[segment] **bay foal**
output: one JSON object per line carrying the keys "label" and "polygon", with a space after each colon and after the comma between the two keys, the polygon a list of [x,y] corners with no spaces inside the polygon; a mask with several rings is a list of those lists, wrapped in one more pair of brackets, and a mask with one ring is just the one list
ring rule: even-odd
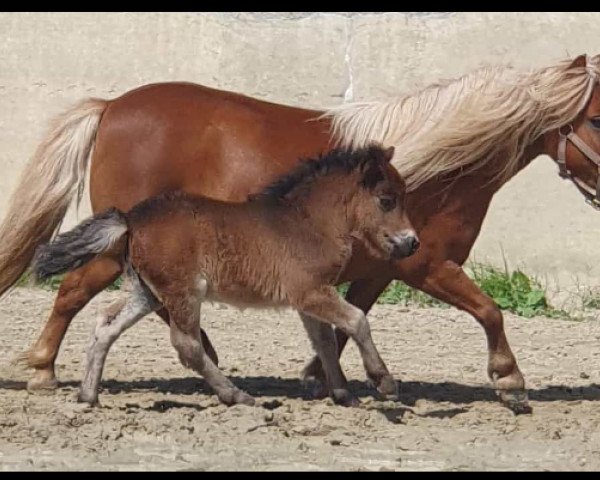
{"label": "bay foal", "polygon": [[170,318],[171,340],[183,365],[199,372],[224,404],[254,404],[253,398],[233,385],[221,372],[203,348],[199,320],[202,301],[209,300],[243,306],[266,307],[290,306],[298,310],[315,350],[323,365],[329,393],[337,403],[352,405],[358,402],[347,390],[346,380],[339,364],[336,343],[331,326],[335,325],[356,341],[368,376],[383,395],[396,395],[396,385],[375,347],[364,312],[342,299],[334,287],[358,243],[376,259],[391,260],[410,256],[418,247],[418,240],[404,209],[405,183],[390,163],[395,149],[370,146],[354,151],[337,149],[318,159],[306,162],[245,203],[234,204],[182,193],[162,194],[139,203],[126,214],[113,208],[88,220],[39,249],[34,260],[34,270],[38,279],[79,268],[99,255],[111,255],[120,261],[132,280],[133,287],[129,298],[116,310],[102,316],[93,331],[88,349],[86,369],[79,397],[81,401],[96,403],[103,366],[110,347],[122,332],[151,312],[165,308]]}

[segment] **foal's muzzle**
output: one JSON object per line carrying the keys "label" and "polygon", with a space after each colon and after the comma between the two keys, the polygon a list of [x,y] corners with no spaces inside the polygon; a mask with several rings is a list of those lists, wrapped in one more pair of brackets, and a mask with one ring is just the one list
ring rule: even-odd
{"label": "foal's muzzle", "polygon": [[416,252],[420,246],[420,242],[416,233],[412,230],[404,230],[388,238],[391,245],[391,254],[392,258],[397,259],[404,258],[410,256]]}

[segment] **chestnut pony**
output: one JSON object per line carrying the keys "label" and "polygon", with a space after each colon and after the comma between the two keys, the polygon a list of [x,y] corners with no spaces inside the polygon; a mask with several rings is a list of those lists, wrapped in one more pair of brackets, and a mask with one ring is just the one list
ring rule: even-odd
{"label": "chestnut pony", "polygon": [[396,385],[373,343],[365,312],[341,299],[334,286],[357,245],[362,244],[374,258],[384,261],[404,258],[414,253],[419,244],[405,211],[405,186],[397,172],[389,163],[395,150],[372,146],[352,151],[335,149],[316,160],[308,161],[245,203],[230,203],[180,192],[161,194],[141,202],[126,213],[112,208],[83,222],[72,230],[61,234],[51,243],[38,248],[32,265],[38,279],[73,270],[101,254],[109,254],[120,259],[133,287],[128,300],[100,317],[91,336],[79,400],[95,404],[104,363],[110,347],[120,334],[150,312],[164,308],[170,318],[171,340],[183,365],[200,372],[224,404],[254,404],[253,397],[233,386],[203,350],[200,332],[200,309],[203,301],[217,301],[247,307],[292,307],[298,310],[311,341],[324,367],[328,392],[336,403],[355,406],[358,402],[347,390],[347,383],[340,366],[332,324],[356,340],[368,376],[382,394],[396,396]]}
{"label": "chestnut pony", "polygon": [[[436,84],[415,93],[385,101],[349,104],[324,112],[284,106],[187,83],[148,84],[113,100],[88,99],[60,117],[25,169],[0,230],[0,292],[6,291],[26,270],[37,245],[50,239],[75,195],[82,193],[86,172],[90,167],[90,196],[94,213],[113,207],[126,211],[139,201],[162,192],[176,189],[230,201],[241,201],[296,166],[298,159],[328,150],[338,143],[355,147],[371,141],[396,146],[400,154],[392,162],[408,184],[407,208],[422,245],[416,254],[393,264],[374,261],[357,251],[339,280],[352,282],[346,300],[367,312],[390,281],[398,279],[470,314],[482,325],[488,341],[488,373],[502,400],[516,411],[529,411],[524,379],[505,335],[502,314],[497,305],[474,284],[461,268],[474,244],[494,193],[538,156],[545,153],[561,164],[561,173],[571,178],[592,203],[598,203],[600,132],[600,56],[582,56],[521,74],[506,67],[485,67],[452,81]],[[122,274],[121,262],[104,255],[68,275],[60,287],[53,310],[39,338],[25,357],[35,372],[28,384],[29,389],[56,387],[54,363],[69,322],[89,300]],[[305,377],[324,378],[320,362],[316,358],[305,368]],[[340,353],[348,337],[342,332],[336,332]],[[207,353],[214,354],[205,336]],[[157,312],[167,321],[167,312]]]}

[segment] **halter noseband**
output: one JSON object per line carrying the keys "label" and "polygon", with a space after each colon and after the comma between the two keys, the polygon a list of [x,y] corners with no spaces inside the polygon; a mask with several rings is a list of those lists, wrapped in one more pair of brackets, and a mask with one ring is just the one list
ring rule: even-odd
{"label": "halter noseband", "polygon": [[[587,202],[595,208],[600,210],[600,155],[594,151],[578,136],[574,132],[572,125],[568,125],[568,133],[563,133],[563,128],[559,129],[559,143],[558,148],[557,163],[559,167],[559,175],[563,178],[571,180],[584,195]],[[597,166],[598,172],[598,177],[595,190],[589,186],[570,171],[566,165],[566,152],[567,140],[574,144],[586,158]]]}
{"label": "halter noseband", "polygon": [[[598,210],[600,210],[600,155],[590,148],[574,131],[573,127],[570,123],[569,125],[562,127],[558,130],[559,138],[557,157],[556,162],[559,168],[559,175],[563,178],[571,180],[586,198],[586,202]],[[589,186],[569,170],[566,163],[566,155],[567,141],[569,141],[590,161],[595,164],[598,170],[598,176],[595,190]],[[590,75],[590,79],[586,93],[583,99],[581,111],[586,107],[591,98],[594,88],[598,81],[596,74],[587,64],[586,69]],[[566,128],[566,133],[562,130]]]}

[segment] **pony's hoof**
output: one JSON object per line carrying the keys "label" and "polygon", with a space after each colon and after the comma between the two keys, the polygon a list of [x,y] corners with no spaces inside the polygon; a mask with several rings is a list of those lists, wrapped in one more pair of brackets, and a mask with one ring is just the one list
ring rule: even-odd
{"label": "pony's hoof", "polygon": [[54,374],[49,374],[46,372],[39,371],[27,382],[27,391],[32,394],[44,395],[53,394],[58,387],[58,382]]}
{"label": "pony's hoof", "polygon": [[333,389],[331,396],[335,404],[347,407],[360,407],[360,401],[346,389]]}
{"label": "pony's hoof", "polygon": [[387,376],[382,377],[377,386],[377,391],[382,395],[388,399],[393,400],[397,400],[398,396],[398,388],[393,376],[389,375],[385,375]]}
{"label": "pony's hoof", "polygon": [[500,398],[501,402],[516,415],[525,414],[532,414],[532,408],[529,404],[527,392],[524,390],[496,390],[496,392]]}

